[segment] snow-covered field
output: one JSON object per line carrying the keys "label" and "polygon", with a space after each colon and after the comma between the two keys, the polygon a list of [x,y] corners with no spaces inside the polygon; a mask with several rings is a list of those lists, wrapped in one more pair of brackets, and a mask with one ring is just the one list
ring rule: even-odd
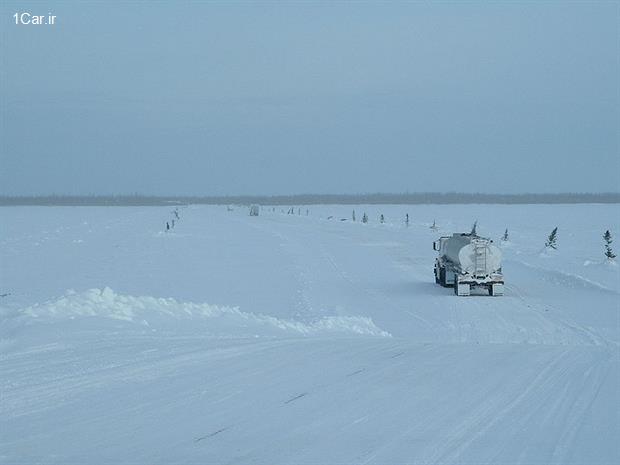
{"label": "snow-covered field", "polygon": [[[173,207],[6,207],[1,209],[0,237],[0,463],[125,464],[598,464],[620,464],[620,267],[604,261],[602,235],[607,228],[620,237],[620,205],[525,205],[394,206],[311,206],[286,216],[287,207],[263,208],[259,217],[250,217],[245,207],[191,206],[179,209],[181,218],[171,233],[162,231]],[[432,241],[442,234],[469,230],[476,219],[479,233],[497,241],[508,227],[510,242],[503,243],[506,296],[457,297],[434,283]],[[558,251],[543,252],[544,242],[554,226],[558,226]],[[405,212],[410,214],[410,227],[404,227]],[[365,211],[370,223],[359,222]],[[353,208],[359,221],[350,221]],[[439,231],[428,228],[436,220]]]}

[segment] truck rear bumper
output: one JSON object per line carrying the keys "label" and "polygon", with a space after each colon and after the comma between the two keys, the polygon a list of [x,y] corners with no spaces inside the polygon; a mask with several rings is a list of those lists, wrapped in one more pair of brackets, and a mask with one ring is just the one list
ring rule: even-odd
{"label": "truck rear bumper", "polygon": [[471,295],[472,289],[484,289],[490,296],[500,296],[504,294],[504,281],[496,278],[489,278],[481,279],[473,278],[470,276],[457,276],[454,286],[454,291],[456,295],[463,296]]}

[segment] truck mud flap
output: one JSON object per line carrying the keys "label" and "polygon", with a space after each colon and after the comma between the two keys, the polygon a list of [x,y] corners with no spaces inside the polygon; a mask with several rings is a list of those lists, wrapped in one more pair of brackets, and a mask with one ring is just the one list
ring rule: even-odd
{"label": "truck mud flap", "polygon": [[469,296],[471,293],[471,288],[470,284],[466,283],[455,283],[454,287],[454,291],[457,296]]}
{"label": "truck mud flap", "polygon": [[495,283],[490,286],[489,290],[489,294],[492,296],[500,296],[504,295],[504,287],[503,283]]}

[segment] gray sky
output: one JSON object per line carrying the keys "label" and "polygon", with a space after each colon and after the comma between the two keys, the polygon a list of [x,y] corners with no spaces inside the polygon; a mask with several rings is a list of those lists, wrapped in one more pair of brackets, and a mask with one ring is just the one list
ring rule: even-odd
{"label": "gray sky", "polygon": [[[199,195],[450,191],[502,193],[578,191],[620,191],[620,3],[495,2],[334,4],[326,2],[270,3],[140,2],[20,2],[1,3],[1,63],[0,194],[195,194]],[[15,25],[14,12],[58,16],[54,26]]]}

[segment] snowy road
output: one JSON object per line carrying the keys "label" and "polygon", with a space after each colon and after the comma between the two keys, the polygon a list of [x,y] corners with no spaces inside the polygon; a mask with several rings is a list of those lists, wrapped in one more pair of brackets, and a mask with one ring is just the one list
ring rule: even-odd
{"label": "snowy road", "polygon": [[[617,267],[600,262],[601,234],[606,229],[620,231],[618,206],[480,206],[380,206],[356,207],[358,219],[365,210],[372,219],[368,226],[338,219],[351,217],[351,206],[310,207],[309,216],[266,211],[254,219],[242,208],[227,212],[225,207],[187,207],[172,234],[160,232],[170,208],[3,208],[0,293],[11,293],[2,299],[0,340],[0,463],[6,463],[447,464],[610,464],[620,462],[620,409],[620,275]],[[508,226],[512,239],[505,247],[506,296],[458,298],[433,283],[431,242],[441,233],[468,229],[473,219],[479,219],[479,232],[497,238]],[[547,233],[559,224],[560,248],[555,255],[539,253]],[[407,229],[401,222],[406,211],[413,221]],[[442,227],[438,234],[428,228],[434,219]],[[377,224],[380,211],[389,221]]]}

